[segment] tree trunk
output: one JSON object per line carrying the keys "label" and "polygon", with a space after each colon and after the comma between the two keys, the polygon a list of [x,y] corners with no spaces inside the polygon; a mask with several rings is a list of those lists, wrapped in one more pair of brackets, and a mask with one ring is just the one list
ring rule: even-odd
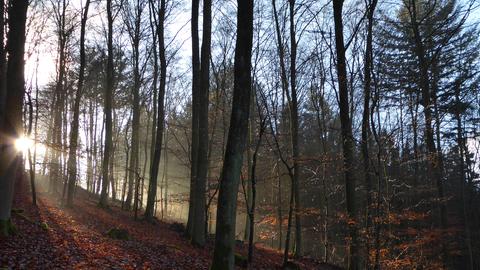
{"label": "tree trunk", "polygon": [[114,20],[112,12],[112,0],[107,0],[107,9],[108,31],[107,44],[108,52],[106,74],[106,83],[104,107],[105,119],[105,136],[102,169],[102,187],[99,204],[102,207],[108,207],[108,196],[109,176],[111,172],[109,172],[110,153],[112,146],[112,106],[114,86],[113,81],[114,80],[113,75],[114,71],[113,60],[113,20]]}
{"label": "tree trunk", "polygon": [[16,0],[9,3],[8,11],[9,23],[9,29],[7,43],[8,62],[6,71],[7,89],[5,100],[5,109],[3,117],[2,125],[0,125],[1,133],[0,142],[2,146],[0,149],[0,234],[7,235],[13,232],[13,226],[10,221],[11,210],[13,199],[14,187],[15,179],[17,175],[21,157],[14,146],[14,141],[10,138],[17,138],[23,134],[22,121],[22,111],[25,88],[24,83],[24,74],[25,30],[26,19],[28,4],[28,0]]}
{"label": "tree trunk", "polygon": [[[35,181],[35,166],[34,168],[35,157],[32,157],[32,153],[30,147],[27,151],[27,155],[29,167],[30,183],[32,195],[32,201],[33,205],[37,206],[36,192]],[[33,104],[33,102],[31,96],[31,91],[29,91],[28,93],[27,91],[28,103],[28,112],[29,118],[28,125],[27,138],[31,138],[34,121]],[[36,147],[35,144],[34,147]]]}
{"label": "tree trunk", "polygon": [[[252,204],[252,178],[247,182],[246,197],[246,217],[245,224],[244,241],[249,241],[250,229],[250,219],[249,208]],[[247,138],[247,164],[248,172],[250,172],[250,177],[252,170],[252,162],[253,158],[251,149],[253,142],[255,119],[254,117],[250,117],[248,133]],[[252,91],[252,95],[250,107],[250,115],[253,116],[254,114],[254,105],[255,100],[254,95],[254,91]]]}
{"label": "tree trunk", "polygon": [[[371,0],[368,2],[367,27],[367,34],[364,63],[364,102],[362,119],[361,142],[361,148],[363,163],[363,172],[365,180],[366,192],[365,223],[367,234],[370,232],[371,215],[370,211],[372,200],[372,176],[369,153],[370,133],[370,125],[369,121],[370,117],[371,82],[371,78],[373,54],[373,22],[375,9],[377,4],[377,0]],[[366,243],[367,249],[366,254],[369,254],[370,243]],[[367,256],[367,265],[370,265],[368,260],[369,256]]]}
{"label": "tree trunk", "polygon": [[461,99],[460,101],[461,90],[459,85],[455,85],[455,117],[457,124],[456,128],[457,136],[457,141],[459,165],[459,177],[460,185],[461,193],[460,191],[462,208],[464,232],[465,243],[468,255],[469,269],[472,270],[474,269],[474,259],[471,240],[470,215],[470,211],[468,208],[468,201],[466,189],[466,179],[465,175],[466,171],[465,160],[465,149],[466,147],[463,132],[462,125],[463,127],[460,105],[461,107]]}
{"label": "tree trunk", "polygon": [[77,90],[74,103],[73,114],[73,120],[71,126],[70,141],[70,145],[68,163],[68,185],[67,202],[67,206],[73,206],[73,202],[74,190],[76,185],[77,169],[77,147],[79,131],[79,125],[80,103],[83,92],[83,87],[85,72],[85,64],[86,60],[85,53],[85,32],[86,24],[88,17],[88,11],[90,3],[90,0],[87,0],[84,8],[83,15],[81,21],[80,44],[80,59],[79,76],[77,84]]}
{"label": "tree trunk", "polygon": [[139,141],[140,119],[140,87],[141,81],[139,64],[140,50],[139,52],[140,40],[140,25],[142,10],[140,2],[137,0],[135,8],[136,9],[135,16],[135,23],[133,29],[129,29],[131,38],[131,43],[133,54],[133,61],[134,65],[133,70],[134,79],[133,92],[133,106],[132,110],[133,114],[132,119],[131,148],[128,181],[128,192],[125,207],[128,211],[131,208],[133,192],[133,184],[138,181],[139,169],[138,162],[139,164]]}
{"label": "tree trunk", "polygon": [[199,48],[198,25],[199,4],[199,0],[192,0],[191,32],[192,40],[192,132],[191,153],[191,157],[190,161],[191,163],[189,208],[189,212],[187,224],[187,233],[189,236],[193,236],[194,222],[196,199],[195,193],[196,189],[195,187],[197,175],[197,167],[199,131],[199,118],[200,80],[200,63]]}
{"label": "tree trunk", "polygon": [[165,0],[161,0],[160,6],[158,12],[158,20],[157,24],[158,34],[158,40],[160,64],[160,81],[157,105],[157,110],[156,138],[154,154],[150,168],[150,178],[148,192],[147,203],[145,211],[145,217],[148,221],[153,219],[155,202],[157,190],[157,183],[160,159],[161,155],[165,115],[164,106],[166,83],[167,70],[166,52],[164,40],[164,34],[165,12],[166,5]]}
{"label": "tree trunk", "polygon": [[68,36],[65,27],[67,2],[64,0],[62,2],[58,2],[57,11],[60,15],[57,20],[58,42],[58,70],[57,68],[58,75],[56,79],[55,91],[54,95],[55,103],[54,108],[52,112],[53,116],[52,145],[52,160],[50,160],[50,192],[55,194],[58,193],[57,188],[62,179],[62,142],[62,133],[63,127],[62,115],[64,110],[65,102],[64,84],[66,60],[66,46]]}
{"label": "tree trunk", "polygon": [[290,72],[291,100],[289,106],[290,111],[291,125],[290,125],[294,172],[292,182],[292,187],[294,191],[295,204],[294,208],[295,216],[295,257],[297,258],[303,255],[301,227],[302,229],[300,211],[301,207],[300,198],[299,182],[301,173],[299,140],[298,136],[299,130],[299,113],[296,83],[296,66],[297,44],[295,32],[295,0],[289,0],[290,28],[290,45],[291,49],[290,56]]}
{"label": "tree trunk", "polygon": [[248,209],[249,223],[249,227],[248,250],[248,261],[250,265],[253,260],[254,235],[255,235],[254,229],[255,219],[256,195],[256,186],[257,182],[256,177],[256,172],[257,158],[266,126],[266,117],[261,120],[260,127],[258,137],[253,154],[250,175],[251,189],[252,193],[251,202],[250,208]]}
{"label": "tree trunk", "polygon": [[353,161],[354,159],[354,140],[352,132],[352,125],[349,110],[349,102],[347,80],[346,61],[344,40],[342,12],[343,8],[343,0],[334,0],[333,4],[335,35],[335,46],[337,57],[337,72],[338,80],[339,100],[342,142],[343,150],[344,173],[346,196],[346,204],[348,219],[347,221],[349,234],[348,251],[348,269],[352,270],[359,269],[359,265],[357,235],[355,200],[355,181]]}
{"label": "tree trunk", "polygon": [[228,138],[223,167],[218,198],[216,230],[216,234],[213,260],[211,270],[223,269],[234,269],[234,251],[238,187],[240,176],[248,129],[248,123],[251,92],[251,62],[253,31],[253,0],[239,0],[237,3],[238,10],[237,17],[237,33],[235,53],[234,72],[234,89],[232,110]]}
{"label": "tree trunk", "polygon": [[195,193],[193,197],[196,197],[194,205],[194,217],[192,243],[196,245],[205,246],[206,218],[206,187],[208,168],[208,128],[209,88],[209,83],[210,77],[209,75],[211,43],[211,10],[212,4],[211,0],[203,0],[203,32],[201,53],[200,83],[198,101],[198,111],[199,115],[198,122],[198,136],[197,171],[196,180],[194,186]]}

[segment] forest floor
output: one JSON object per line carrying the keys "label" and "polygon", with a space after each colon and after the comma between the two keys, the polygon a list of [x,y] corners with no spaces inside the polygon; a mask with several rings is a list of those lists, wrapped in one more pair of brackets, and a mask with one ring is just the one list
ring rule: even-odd
{"label": "forest floor", "polygon": [[[203,248],[193,247],[181,232],[174,230],[172,224],[161,222],[151,223],[144,221],[134,221],[132,212],[122,211],[118,206],[112,206],[106,210],[97,207],[97,201],[89,196],[85,191],[79,190],[75,199],[75,208],[65,208],[56,200],[50,198],[46,192],[38,191],[37,200],[38,207],[33,206],[29,188],[25,180],[17,183],[13,208],[12,219],[18,231],[16,235],[5,238],[0,238],[0,269],[187,269],[208,269],[212,255],[213,245],[212,240]],[[256,247],[254,251],[253,269],[279,269],[282,261],[282,254],[277,251],[264,248]],[[130,235],[130,240],[115,240],[108,237],[105,233],[112,228],[119,228],[127,230]],[[302,259],[297,262],[301,269],[334,269],[327,266],[322,265],[310,259]],[[245,256],[247,249],[245,245],[239,245],[236,251]]]}

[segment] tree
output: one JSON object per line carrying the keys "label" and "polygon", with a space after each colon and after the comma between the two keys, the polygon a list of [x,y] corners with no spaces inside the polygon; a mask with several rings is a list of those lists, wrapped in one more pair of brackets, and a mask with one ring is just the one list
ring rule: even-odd
{"label": "tree", "polygon": [[109,170],[110,157],[112,146],[112,106],[114,86],[114,68],[113,63],[113,23],[114,19],[112,11],[112,0],[107,0],[107,19],[108,23],[107,44],[108,51],[106,73],[106,81],[104,105],[105,123],[105,133],[103,157],[102,170],[102,186],[99,204],[102,207],[108,207],[108,189],[110,173]]}
{"label": "tree", "polygon": [[422,104],[424,108],[425,134],[425,138],[428,154],[429,167],[428,168],[429,173],[436,181],[438,195],[440,202],[440,222],[442,229],[446,228],[447,219],[446,214],[446,208],[443,202],[444,198],[444,194],[442,180],[442,171],[440,164],[439,156],[435,146],[434,135],[432,124],[433,117],[432,116],[432,109],[431,105],[432,99],[432,95],[430,87],[428,66],[424,42],[420,30],[417,16],[418,9],[416,4],[416,0],[411,0],[407,8],[413,33],[415,48],[415,52],[418,62],[420,73],[420,81],[419,85],[422,91]]}
{"label": "tree", "polygon": [[191,23],[192,51],[192,123],[190,159],[190,187],[189,208],[189,212],[187,224],[187,234],[193,236],[195,209],[196,200],[195,191],[196,191],[195,186],[197,175],[198,156],[199,124],[199,99],[200,77],[200,66],[199,45],[198,28],[199,0],[192,0]]}
{"label": "tree", "polygon": [[211,34],[212,15],[211,12],[212,4],[211,0],[204,0],[203,7],[203,31],[201,52],[200,75],[200,82],[197,108],[199,113],[198,122],[198,141],[196,173],[194,198],[194,217],[192,241],[195,244],[201,246],[205,245],[206,219],[206,202],[205,197],[207,180],[208,166],[208,144],[209,140],[208,131],[208,122],[209,94],[210,74]]}
{"label": "tree", "polygon": [[239,0],[237,3],[237,36],[235,50],[234,75],[234,89],[232,110],[228,138],[222,172],[218,198],[216,232],[213,260],[211,269],[234,269],[234,255],[233,250],[235,245],[236,209],[239,182],[248,129],[249,110],[251,93],[251,60],[253,36],[253,0]]}
{"label": "tree", "polygon": [[364,101],[362,118],[361,145],[361,149],[363,161],[363,166],[367,197],[366,202],[366,226],[368,231],[371,219],[369,210],[372,202],[372,174],[371,163],[369,155],[369,146],[371,134],[370,127],[370,108],[372,76],[373,50],[373,27],[375,10],[378,0],[369,0],[367,7],[367,34],[365,47],[364,68]]}
{"label": "tree", "polygon": [[28,4],[28,0],[9,1],[8,11],[9,21],[9,29],[7,37],[7,48],[8,58],[6,74],[6,86],[5,109],[1,125],[1,135],[0,139],[2,146],[0,150],[0,235],[8,235],[14,232],[14,228],[10,220],[15,180],[21,168],[21,156],[14,146],[15,139],[23,135],[22,114],[22,109],[25,90],[24,80],[24,70],[25,36],[26,20]]}
{"label": "tree", "polygon": [[139,64],[140,54],[139,48],[142,36],[141,35],[141,21],[143,9],[143,2],[137,0],[134,7],[130,7],[130,5],[126,4],[126,21],[132,49],[133,73],[133,92],[132,121],[131,144],[128,174],[128,189],[125,207],[128,211],[131,206],[133,195],[133,184],[138,182],[140,173],[138,168],[139,144],[140,112],[140,95],[141,77]]}
{"label": "tree", "polygon": [[50,136],[52,142],[51,153],[51,159],[49,164],[50,184],[49,188],[52,193],[58,193],[58,185],[63,181],[62,156],[62,150],[64,146],[62,139],[62,132],[65,127],[63,117],[65,112],[66,100],[66,87],[67,51],[67,46],[73,28],[67,24],[67,8],[70,2],[66,0],[57,0],[52,2],[52,6],[58,37],[57,73],[54,91],[52,117],[53,124]]}
{"label": "tree", "polygon": [[[166,87],[167,67],[164,29],[166,9],[166,0],[161,0],[158,10],[157,28],[158,34],[158,44],[160,63],[160,80],[157,104],[157,117],[154,152],[150,169],[150,178],[148,192],[147,203],[145,211],[145,218],[148,220],[152,220],[154,215],[154,208],[157,189],[157,183],[160,159],[161,155],[163,136],[165,116],[164,103]],[[153,8],[153,1],[150,2]]]}
{"label": "tree", "polygon": [[90,2],[90,0],[87,0],[84,8],[81,20],[80,45],[80,59],[79,76],[77,84],[77,89],[75,97],[73,112],[73,118],[71,126],[70,137],[70,145],[68,163],[68,182],[67,205],[72,207],[75,187],[76,183],[77,173],[77,149],[79,130],[79,125],[80,103],[82,96],[83,92],[83,88],[85,73],[85,64],[86,60],[85,53],[85,40],[86,24],[88,17],[88,13]]}
{"label": "tree", "polygon": [[357,225],[355,203],[355,187],[354,164],[354,140],[352,130],[352,125],[350,115],[349,94],[347,78],[346,61],[346,50],[344,40],[342,12],[344,0],[333,0],[334,21],[335,35],[335,48],[337,60],[336,65],[338,81],[339,100],[341,127],[341,131],[343,151],[344,173],[346,197],[346,205],[348,217],[347,221],[349,229],[348,258],[348,269],[359,269],[358,245],[357,240]]}

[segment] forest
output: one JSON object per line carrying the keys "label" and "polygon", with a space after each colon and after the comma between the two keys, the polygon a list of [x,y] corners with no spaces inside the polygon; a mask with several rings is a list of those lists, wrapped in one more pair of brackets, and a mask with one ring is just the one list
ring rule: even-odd
{"label": "forest", "polygon": [[398,269],[480,269],[480,1],[474,0],[14,0],[0,0],[0,269],[317,269],[321,270]]}

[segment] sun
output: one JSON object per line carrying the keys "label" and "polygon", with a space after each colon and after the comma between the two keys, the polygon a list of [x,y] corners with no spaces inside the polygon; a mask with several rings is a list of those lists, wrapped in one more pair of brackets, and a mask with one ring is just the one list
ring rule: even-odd
{"label": "sun", "polygon": [[25,152],[32,148],[35,144],[33,140],[27,137],[23,136],[17,139],[16,139],[14,144],[16,149],[21,152]]}

